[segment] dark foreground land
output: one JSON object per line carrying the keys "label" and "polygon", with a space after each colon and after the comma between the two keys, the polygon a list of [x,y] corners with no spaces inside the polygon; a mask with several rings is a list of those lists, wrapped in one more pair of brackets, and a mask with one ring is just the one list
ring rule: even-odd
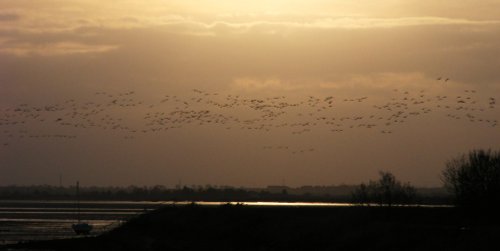
{"label": "dark foreground land", "polygon": [[234,205],[213,206],[184,205],[186,206],[167,206],[133,219],[119,228],[98,237],[34,242],[1,247],[0,250],[147,250],[500,250],[500,226],[498,217],[492,218],[492,214],[464,212],[456,208],[374,207],[262,207]]}

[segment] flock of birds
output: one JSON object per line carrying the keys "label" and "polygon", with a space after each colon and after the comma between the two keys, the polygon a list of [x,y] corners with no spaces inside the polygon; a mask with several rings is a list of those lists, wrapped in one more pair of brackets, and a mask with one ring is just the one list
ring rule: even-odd
{"label": "flock of birds", "polygon": [[[359,97],[345,98],[330,96],[307,96],[299,99],[280,96],[261,98],[252,98],[231,94],[212,93],[193,88],[191,94],[184,96],[166,95],[154,102],[141,100],[134,91],[119,93],[97,92],[89,100],[83,101],[71,99],[56,104],[36,105],[26,103],[0,110],[0,142],[2,147],[8,147],[21,140],[42,139],[73,140],[91,130],[102,130],[111,132],[126,140],[132,140],[143,135],[168,132],[196,127],[216,127],[222,130],[242,130],[268,133],[277,130],[294,135],[301,135],[320,130],[333,134],[359,130],[370,130],[375,133],[386,134],[393,134],[399,126],[432,113],[444,114],[449,119],[466,121],[492,127],[498,127],[498,120],[495,116],[497,98],[480,96],[476,90],[462,90],[461,94],[450,96],[429,94],[426,90],[414,91],[394,89],[387,100],[382,102],[371,102],[369,97]],[[284,145],[262,146],[262,150],[279,150],[297,154],[315,152],[315,148],[296,148]],[[447,82],[449,78],[441,78],[437,81]]]}

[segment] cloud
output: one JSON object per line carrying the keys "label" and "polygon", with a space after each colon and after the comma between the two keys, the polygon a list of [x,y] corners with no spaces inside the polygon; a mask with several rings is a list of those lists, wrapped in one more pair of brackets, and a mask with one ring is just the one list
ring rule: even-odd
{"label": "cloud", "polygon": [[260,78],[247,77],[234,79],[231,84],[231,90],[241,92],[274,92],[278,91],[287,92],[300,92],[313,93],[311,92],[327,93],[332,91],[351,94],[359,91],[375,93],[375,92],[386,93],[395,89],[419,91],[424,90],[430,91],[434,93],[443,93],[451,90],[468,88],[468,84],[453,80],[444,83],[436,80],[436,76],[430,76],[420,72],[380,72],[382,73],[362,74],[340,74],[336,76],[331,76],[330,79],[308,78],[304,78],[300,80],[276,77]]}
{"label": "cloud", "polygon": [[232,81],[231,86],[233,90],[238,91],[250,92],[271,91],[289,91],[303,89],[304,87],[303,85],[295,83],[295,84],[290,81],[278,78],[269,78],[259,79],[247,77],[248,78],[237,78]]}
{"label": "cloud", "polygon": [[14,21],[20,19],[20,16],[18,14],[9,12],[0,12],[0,22],[10,21]]}
{"label": "cloud", "polygon": [[[345,31],[357,30],[368,31],[382,29],[386,30],[403,28],[452,26],[491,31],[492,27],[499,27],[500,20],[483,20],[470,18],[438,16],[402,16],[396,17],[372,16],[350,13],[339,15],[339,13],[327,14],[316,12],[305,12],[306,14],[272,12],[236,13],[205,13],[179,8],[160,2],[150,5],[134,1],[127,1],[118,7],[105,3],[89,1],[78,1],[62,5],[42,3],[32,4],[13,3],[1,4],[4,9],[0,14],[0,35],[10,39],[9,44],[0,43],[0,52],[19,56],[76,54],[105,52],[116,48],[113,44],[124,45],[128,42],[104,38],[109,34],[117,31],[123,33],[155,29],[160,34],[167,33],[191,36],[225,36],[250,34],[281,35],[304,32]],[[57,41],[46,42],[48,37]],[[329,36],[326,32],[320,36]],[[32,41],[43,41],[42,44]],[[26,41],[26,36],[32,40]]]}
{"label": "cloud", "polygon": [[318,84],[319,87],[323,89],[351,89],[349,90],[362,89],[368,90],[385,89],[401,88],[410,89],[417,89],[422,88],[426,89],[438,87],[435,78],[419,72],[406,72],[402,73],[386,72],[381,73],[365,74],[354,74],[343,76],[340,80],[330,81],[324,81]]}
{"label": "cloud", "polygon": [[[479,21],[463,19],[456,19],[437,17],[419,17],[397,18],[363,18],[343,17],[339,18],[327,17],[325,18],[315,19],[308,21],[299,22],[295,21],[263,21],[241,22],[216,21],[211,23],[191,22],[184,22],[186,23],[200,26],[209,29],[216,29],[221,26],[236,29],[250,29],[256,27],[264,27],[266,26],[275,28],[279,27],[286,28],[320,29],[359,29],[382,28],[391,28],[411,26],[449,25],[483,25],[500,24],[500,21],[496,20],[486,21]],[[182,23],[176,22],[167,24],[171,25],[177,25]]]}
{"label": "cloud", "polygon": [[149,22],[149,25],[153,24],[162,26],[168,31],[176,33],[196,35],[210,35],[239,34],[255,32],[265,34],[288,34],[294,31],[317,30],[353,30],[386,29],[425,26],[459,26],[486,27],[494,25],[500,25],[500,20],[474,20],[455,18],[433,17],[415,17],[393,18],[366,18],[360,17],[296,16],[283,16],[275,20],[265,20],[265,17],[253,17],[253,20],[244,21],[222,20],[218,20],[210,22],[203,22],[190,19],[163,20],[157,23]]}
{"label": "cloud", "polygon": [[[60,8],[52,7],[47,7],[35,10],[31,8],[12,8],[0,13],[0,21],[15,21],[7,24],[0,24],[0,30],[14,30],[23,33],[72,32],[89,26],[107,29],[127,29],[157,27],[173,28],[173,31],[188,34],[204,33],[208,30],[216,32],[221,31],[243,32],[255,29],[271,29],[286,30],[291,28],[296,29],[361,29],[392,28],[414,26],[459,25],[485,25],[500,24],[500,20],[483,20],[471,18],[460,18],[435,15],[421,16],[382,17],[353,14],[338,15],[338,13],[329,15],[315,13],[303,14],[277,13],[250,13],[246,14],[224,13],[209,14],[191,13],[186,13],[182,11],[168,10],[159,11],[143,5],[132,5],[121,8],[112,8],[103,13],[109,6],[102,4],[103,10],[90,8],[86,6]],[[132,13],[129,8],[135,8]],[[202,28],[206,31],[198,31]]]}
{"label": "cloud", "polygon": [[92,45],[84,44],[76,42],[59,42],[42,44],[24,43],[10,43],[4,40],[4,41],[0,43],[0,53],[11,54],[11,55],[22,56],[22,57],[35,55],[40,56],[55,56],[75,54],[94,53],[101,53],[116,49],[119,47],[112,45]]}

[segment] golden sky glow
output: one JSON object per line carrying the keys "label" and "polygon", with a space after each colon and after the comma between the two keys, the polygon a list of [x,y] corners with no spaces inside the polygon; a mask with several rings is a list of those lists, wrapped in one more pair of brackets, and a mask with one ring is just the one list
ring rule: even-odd
{"label": "golden sky glow", "polygon": [[[402,179],[424,186],[440,185],[439,174],[447,159],[473,148],[498,148],[500,111],[489,103],[500,98],[500,44],[500,1],[399,1],[393,0],[371,1],[323,0],[193,1],[38,1],[0,1],[0,146],[0,184],[35,184],[56,182],[60,172],[69,180],[79,179],[88,184],[174,184],[181,180],[187,184],[218,184],[256,186],[281,183],[283,179],[290,185],[356,183],[376,177],[378,170],[389,170]],[[182,129],[158,132],[148,119],[157,115],[166,120],[174,120],[176,108],[186,112],[208,110],[218,118],[232,118],[225,124],[194,125],[198,121],[182,122]],[[298,105],[273,110],[271,114],[253,109],[245,99],[275,100]],[[119,109],[97,92],[114,97],[130,92],[135,106]],[[312,97],[327,103],[330,96],[335,97],[332,107],[323,110],[310,104]],[[80,117],[89,106],[99,104],[107,108],[101,112]],[[55,104],[65,108],[54,113],[45,113],[34,108],[51,107]],[[239,106],[230,108],[216,106],[236,96]],[[101,123],[119,124],[124,129],[111,130]],[[60,134],[76,136],[62,139],[46,136]],[[200,90],[206,95],[197,104],[200,94],[192,90]],[[162,103],[166,95],[177,97]],[[389,104],[391,111],[378,108]],[[404,112],[394,119],[393,112]]]}

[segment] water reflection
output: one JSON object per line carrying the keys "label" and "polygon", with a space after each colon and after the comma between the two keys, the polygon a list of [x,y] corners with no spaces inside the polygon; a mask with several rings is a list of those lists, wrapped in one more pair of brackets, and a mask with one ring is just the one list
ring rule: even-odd
{"label": "water reflection", "polygon": [[[75,201],[10,201],[0,201],[0,244],[14,243],[19,241],[28,240],[41,240],[67,238],[74,238],[76,237],[70,225],[76,221]],[[195,202],[189,201],[176,202],[172,201],[161,201],[153,202],[141,201],[137,202],[131,201],[81,201],[81,218],[95,227],[91,235],[97,235],[110,230],[118,226],[130,218],[162,206],[188,205],[193,203],[203,206],[218,206],[228,204],[261,207],[341,207],[360,206],[360,204],[344,203],[321,203],[299,202],[207,202],[199,201]],[[450,207],[447,205],[409,205],[409,207]],[[369,206],[377,206],[379,205],[373,204]]]}
{"label": "water reflection", "polygon": [[[7,244],[27,240],[45,240],[50,239],[73,238],[77,237],[71,227],[76,220],[77,213],[74,201],[18,201],[11,200],[7,201],[0,201],[0,244]],[[162,204],[161,202],[137,202],[85,201],[81,203],[81,215],[84,220],[94,226],[92,235],[97,235],[110,230],[118,226],[123,222],[132,217],[156,208]]]}
{"label": "water reflection", "polygon": [[[377,207],[382,205],[372,203],[368,204],[352,203],[346,203],[312,202],[212,202],[194,201],[196,202],[188,201],[184,201],[182,202],[163,202],[163,204],[177,204],[184,205],[193,203],[198,205],[207,206],[215,206],[228,204],[233,205],[258,206],[283,207],[343,207],[364,206],[368,206]],[[430,208],[447,207],[453,207],[452,205],[416,204],[407,204],[403,205],[393,204],[392,207],[426,207]]]}

